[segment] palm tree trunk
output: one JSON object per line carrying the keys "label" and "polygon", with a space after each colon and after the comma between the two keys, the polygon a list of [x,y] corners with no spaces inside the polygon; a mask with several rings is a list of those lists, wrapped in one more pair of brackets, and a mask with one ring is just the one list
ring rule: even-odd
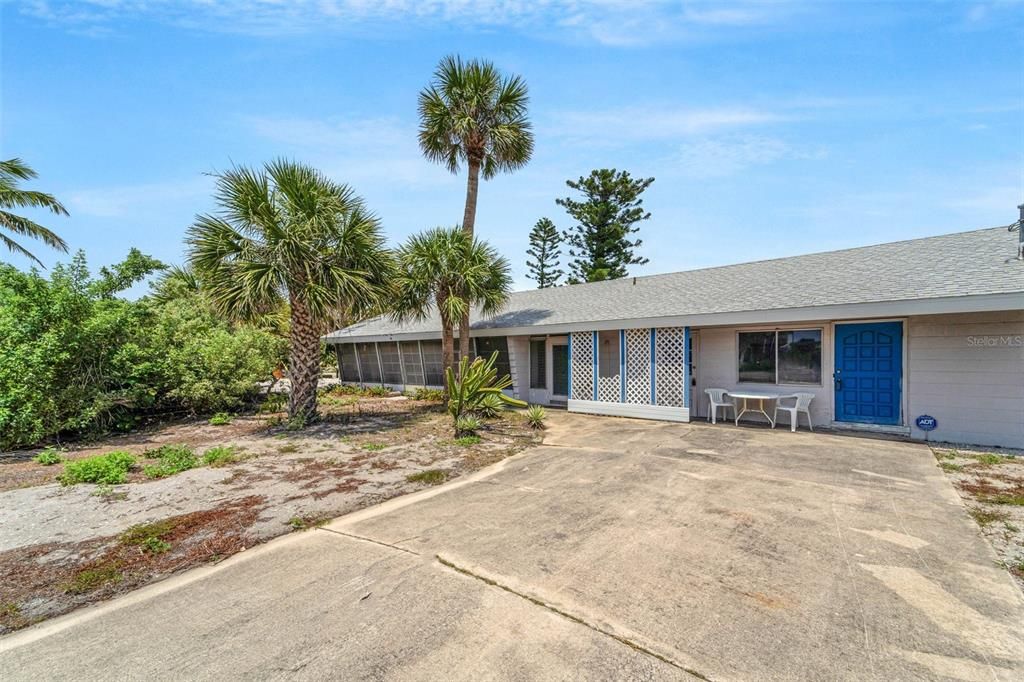
{"label": "palm tree trunk", "polygon": [[[463,222],[462,226],[465,234],[472,238],[474,234],[479,184],[480,166],[480,161],[471,156],[468,162],[467,188]],[[459,347],[461,357],[468,357],[470,353],[469,320],[469,312],[467,311],[459,322]]]}
{"label": "palm tree trunk", "polygon": [[319,378],[321,357],[320,348],[320,338],[313,320],[304,302],[293,297],[290,302],[291,315],[289,376],[291,381],[291,391],[289,397],[289,417],[307,422],[315,421],[317,414],[317,387]]}

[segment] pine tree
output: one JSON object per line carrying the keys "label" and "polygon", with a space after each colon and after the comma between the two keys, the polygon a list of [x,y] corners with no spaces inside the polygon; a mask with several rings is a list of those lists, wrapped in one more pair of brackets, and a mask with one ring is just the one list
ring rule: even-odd
{"label": "pine tree", "polygon": [[652,215],[643,209],[640,196],[655,178],[633,179],[628,172],[614,169],[592,170],[590,175],[566,183],[569,187],[582,193],[585,200],[578,201],[570,197],[555,200],[578,222],[563,235],[569,246],[570,284],[627,277],[629,265],[642,265],[649,262],[647,258],[636,255],[635,250],[642,245],[642,240],[629,238],[639,231],[638,222],[649,219]]}
{"label": "pine tree", "polygon": [[560,278],[564,275],[564,271],[559,269],[560,249],[562,239],[553,222],[546,217],[539,219],[529,234],[530,247],[527,251],[527,255],[533,259],[527,259],[527,266],[529,270],[527,277],[537,282],[538,288],[545,288],[557,286]]}

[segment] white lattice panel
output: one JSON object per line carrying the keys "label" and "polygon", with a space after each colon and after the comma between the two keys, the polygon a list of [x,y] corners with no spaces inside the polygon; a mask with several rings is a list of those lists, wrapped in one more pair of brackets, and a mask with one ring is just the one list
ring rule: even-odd
{"label": "white lattice panel", "polygon": [[620,376],[616,375],[612,377],[599,377],[598,382],[598,400],[602,402],[620,402],[621,390]]}
{"label": "white lattice panel", "polygon": [[572,376],[571,399],[593,401],[594,353],[593,336],[592,332],[571,333],[571,364]]}
{"label": "white lattice panel", "polygon": [[684,407],[684,391],[689,389],[685,384],[685,369],[686,357],[684,328],[660,328],[656,330],[656,348],[655,352],[657,405],[680,407]]}
{"label": "white lattice panel", "polygon": [[625,331],[626,373],[626,402],[633,404],[650,404],[651,384],[650,329],[629,329]]}

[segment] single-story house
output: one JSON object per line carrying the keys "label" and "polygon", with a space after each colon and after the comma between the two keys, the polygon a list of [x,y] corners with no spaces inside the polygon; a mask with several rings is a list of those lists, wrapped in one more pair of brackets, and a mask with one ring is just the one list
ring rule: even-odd
{"label": "single-story house", "polygon": [[[708,416],[707,388],[813,393],[810,412],[816,426],[886,432],[915,438],[1024,448],[1024,261],[1017,259],[1017,238],[1001,227],[734,265],[513,293],[503,312],[488,318],[474,316],[470,324],[474,353],[484,356],[498,350],[501,370],[511,374],[515,396],[533,403],[566,406],[570,411],[681,421]],[[342,381],[406,388],[442,385],[439,317],[400,325],[385,316],[367,320],[328,335],[325,340],[336,347]]]}

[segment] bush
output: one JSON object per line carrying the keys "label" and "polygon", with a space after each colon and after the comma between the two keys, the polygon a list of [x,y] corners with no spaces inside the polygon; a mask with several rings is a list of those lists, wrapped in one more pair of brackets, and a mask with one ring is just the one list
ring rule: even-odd
{"label": "bush", "polygon": [[63,459],[60,451],[52,447],[48,447],[36,455],[34,459],[35,462],[46,466],[54,465],[60,463]]}
{"label": "bush", "polygon": [[73,485],[79,483],[93,483],[114,485],[124,483],[128,472],[135,463],[135,458],[132,454],[122,451],[115,451],[109,453],[67,463],[62,474],[59,478],[62,485]]}
{"label": "bush", "polygon": [[444,401],[445,397],[444,391],[440,389],[436,389],[421,387],[415,390],[412,396],[414,400],[421,401],[428,401],[439,402]]}
{"label": "bush", "polygon": [[456,425],[456,436],[468,434],[459,428],[459,420],[469,413],[477,411],[486,396],[493,395],[502,402],[526,408],[526,403],[505,395],[502,391],[513,384],[509,374],[499,378],[495,367],[498,355],[496,350],[487,361],[479,357],[470,362],[468,357],[463,357],[460,361],[457,374],[450,366],[445,373],[448,396],[447,408]]}
{"label": "bush", "polygon": [[486,394],[479,403],[477,409],[477,413],[486,418],[496,418],[504,409],[504,402],[497,395],[491,394]]}
{"label": "bush", "polygon": [[209,420],[209,424],[216,426],[229,425],[232,421],[231,415],[225,412],[218,412],[212,416]]}
{"label": "bush", "polygon": [[531,428],[538,429],[542,429],[545,427],[546,411],[541,405],[530,405],[526,412],[526,418]]}
{"label": "bush", "polygon": [[218,446],[208,449],[203,456],[203,463],[209,466],[216,467],[225,466],[240,461],[241,458],[237,455],[234,447],[228,446]]}
{"label": "bush", "polygon": [[146,457],[160,460],[158,464],[144,466],[143,471],[146,476],[151,479],[162,478],[194,468],[198,465],[198,460],[191,449],[183,445],[167,445],[145,452]]}
{"label": "bush", "polygon": [[477,417],[470,415],[462,415],[456,421],[455,426],[458,437],[467,436],[472,436],[482,427],[482,423]]}
{"label": "bush", "polygon": [[259,408],[259,412],[264,413],[275,413],[283,411],[287,405],[287,395],[283,393],[269,393],[264,399]]}
{"label": "bush", "polygon": [[447,478],[447,472],[443,470],[435,469],[426,470],[409,475],[406,478],[407,481],[417,483],[424,483],[430,485],[436,485],[444,482]]}

